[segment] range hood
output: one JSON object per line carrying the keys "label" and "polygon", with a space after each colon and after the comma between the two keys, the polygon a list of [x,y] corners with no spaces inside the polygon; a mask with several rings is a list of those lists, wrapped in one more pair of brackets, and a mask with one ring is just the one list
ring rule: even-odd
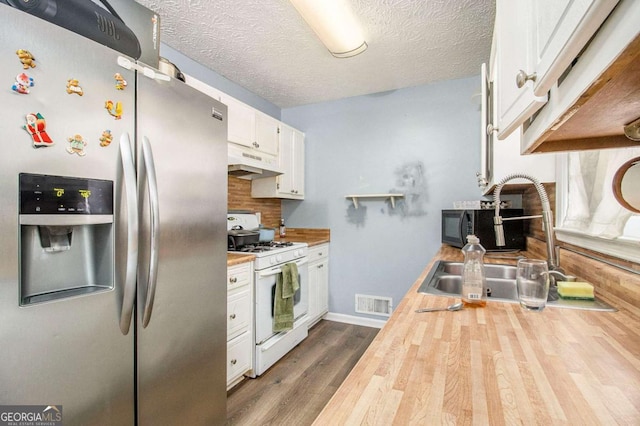
{"label": "range hood", "polygon": [[271,177],[279,175],[283,173],[278,166],[278,160],[276,156],[256,152],[249,148],[240,147],[230,143],[228,153],[228,175],[249,180]]}

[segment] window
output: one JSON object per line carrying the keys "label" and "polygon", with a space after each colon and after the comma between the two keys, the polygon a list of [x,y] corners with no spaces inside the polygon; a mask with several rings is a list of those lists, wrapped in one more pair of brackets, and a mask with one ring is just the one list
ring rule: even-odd
{"label": "window", "polygon": [[615,199],[612,188],[613,177],[618,168],[628,160],[640,154],[640,148],[622,148],[614,149],[572,152],[558,155],[559,169],[557,179],[556,235],[558,240],[635,262],[640,262],[640,216],[622,207]]}

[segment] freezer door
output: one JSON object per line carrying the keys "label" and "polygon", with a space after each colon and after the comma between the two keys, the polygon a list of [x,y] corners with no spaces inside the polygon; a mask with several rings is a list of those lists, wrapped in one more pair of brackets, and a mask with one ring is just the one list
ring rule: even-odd
{"label": "freezer door", "polygon": [[[134,420],[134,333],[123,334],[120,328],[123,274],[127,251],[127,224],[120,221],[120,210],[126,210],[121,183],[122,165],[118,141],[121,134],[134,131],[134,74],[116,66],[117,53],[101,45],[0,3],[0,101],[2,116],[0,120],[0,195],[0,405],[61,405],[64,424],[131,424]],[[45,250],[38,225],[19,224],[19,200],[18,185],[20,173],[96,179],[113,182],[114,221],[96,225],[73,225],[69,246],[56,252]],[[11,91],[11,85],[22,72],[34,80],[28,94]],[[104,108],[107,100],[122,102],[122,116],[118,121]],[[35,67],[22,63],[16,51],[20,49],[29,51],[35,59]],[[118,71],[132,86],[117,91],[114,75]],[[42,117],[30,130],[25,117],[32,113]],[[100,138],[107,129],[113,136],[113,143],[102,146]],[[76,134],[80,136],[85,143],[71,144]],[[79,216],[70,216],[70,224],[83,219]],[[75,87],[67,80],[77,80]],[[32,222],[46,219],[38,216]],[[47,135],[54,143],[49,145]]]}
{"label": "freezer door", "polygon": [[137,124],[139,197],[141,208],[140,224],[141,228],[137,308],[138,420],[141,425],[164,424],[223,424],[226,418],[226,243],[227,176],[226,106],[206,96],[177,80],[159,81],[138,75]]}

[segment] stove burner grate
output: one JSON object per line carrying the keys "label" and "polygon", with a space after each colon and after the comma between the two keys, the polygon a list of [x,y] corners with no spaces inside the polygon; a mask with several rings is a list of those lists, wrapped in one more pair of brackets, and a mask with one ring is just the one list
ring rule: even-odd
{"label": "stove burner grate", "polygon": [[260,242],[253,244],[246,245],[235,248],[229,247],[229,251],[251,253],[266,252],[274,249],[288,247],[294,244],[291,242],[287,242],[272,241],[268,242]]}

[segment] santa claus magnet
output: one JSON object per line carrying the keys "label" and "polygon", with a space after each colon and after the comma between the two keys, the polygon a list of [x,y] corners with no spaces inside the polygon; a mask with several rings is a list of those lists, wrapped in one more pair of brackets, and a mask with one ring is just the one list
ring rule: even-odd
{"label": "santa claus magnet", "polygon": [[34,148],[46,147],[54,144],[54,143],[46,132],[46,122],[44,116],[39,113],[30,113],[25,116],[26,124],[22,126],[32,137]]}
{"label": "santa claus magnet", "polygon": [[34,80],[25,73],[19,73],[16,77],[14,84],[12,86],[12,90],[20,94],[30,94],[30,87],[34,87]]}

